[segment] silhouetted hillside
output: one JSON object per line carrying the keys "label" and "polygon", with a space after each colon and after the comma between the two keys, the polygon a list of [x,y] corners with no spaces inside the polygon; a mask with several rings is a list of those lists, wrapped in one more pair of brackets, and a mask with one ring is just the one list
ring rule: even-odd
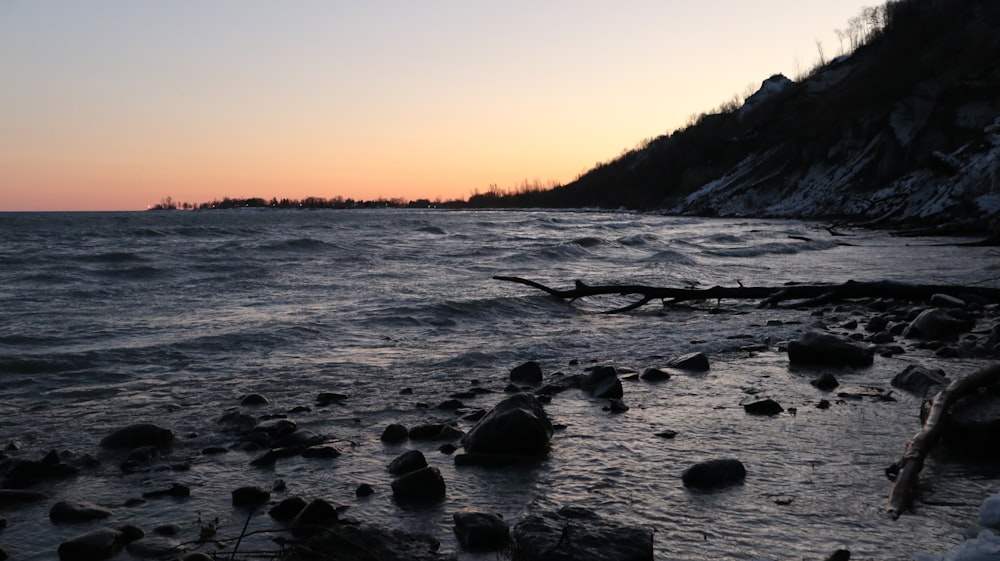
{"label": "silhouetted hillside", "polygon": [[551,190],[495,197],[495,206],[582,207],[628,208],[705,215],[837,218],[886,224],[961,224],[974,229],[997,226],[1000,213],[1000,31],[1000,3],[996,0],[902,0],[868,11],[854,52],[825,64],[797,83],[777,74],[764,81],[760,90],[741,105],[733,103],[716,114],[704,114],[693,124],[590,170],[571,183]]}

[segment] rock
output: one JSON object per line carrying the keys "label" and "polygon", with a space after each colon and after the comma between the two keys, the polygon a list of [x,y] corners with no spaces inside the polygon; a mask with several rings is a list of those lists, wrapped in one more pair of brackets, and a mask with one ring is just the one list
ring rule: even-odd
{"label": "rock", "polygon": [[190,496],[190,489],[188,486],[178,483],[173,483],[169,489],[156,490],[143,493],[142,497],[147,499],[154,498],[169,497],[178,498],[182,498]]}
{"label": "rock", "polygon": [[838,549],[828,557],[827,557],[826,561],[849,561],[851,554],[849,550],[843,549]]}
{"label": "rock", "polygon": [[537,362],[529,361],[513,368],[510,373],[509,378],[510,382],[517,384],[537,385],[541,383],[543,378],[543,374],[540,366]]}
{"label": "rock", "polygon": [[153,536],[140,538],[127,544],[126,549],[131,556],[146,559],[166,559],[175,558],[177,554],[182,551],[182,546],[180,541],[176,539],[164,536]]}
{"label": "rock", "polygon": [[361,498],[369,497],[374,493],[374,489],[368,484],[362,484],[357,487],[355,493],[356,497]]}
{"label": "rock", "polygon": [[539,456],[547,453],[553,432],[553,427],[540,402],[531,394],[519,393],[510,396],[500,402],[481,419],[474,426],[462,440],[466,452],[480,454],[493,454],[523,456]]}
{"label": "rock", "polygon": [[59,501],[50,508],[49,515],[50,520],[54,523],[69,523],[90,521],[110,517],[113,511],[88,502],[78,501]]}
{"label": "rock", "polygon": [[865,327],[865,331],[875,333],[884,331],[888,325],[889,321],[888,317],[882,316],[875,316],[870,318]]}
{"label": "rock", "polygon": [[172,431],[148,423],[140,423],[131,425],[117,430],[106,436],[100,441],[100,445],[105,448],[122,449],[132,449],[144,446],[168,447],[173,441],[174,437]]}
{"label": "rock", "polygon": [[743,405],[745,412],[749,414],[771,416],[779,414],[784,411],[784,410],[780,404],[772,399],[767,399],[759,400]]}
{"label": "rock", "polygon": [[963,300],[953,296],[941,293],[933,294],[930,299],[930,304],[936,307],[943,308],[966,308],[967,303]]}
{"label": "rock", "polygon": [[394,480],[391,484],[394,499],[400,502],[425,503],[435,502],[444,498],[446,490],[445,483],[439,470],[434,467],[425,467],[402,475]]}
{"label": "rock", "polygon": [[307,540],[305,546],[310,551],[336,553],[336,559],[395,561],[438,561],[455,560],[454,556],[446,556],[438,553],[440,545],[437,539],[427,535],[409,533],[378,526],[363,524],[337,524]]}
{"label": "rock", "polygon": [[675,438],[678,434],[678,432],[674,430],[668,430],[670,429],[659,432],[655,436],[666,439],[671,439]]}
{"label": "rock", "polygon": [[825,372],[810,382],[813,386],[821,390],[830,391],[839,386],[839,382],[834,375],[828,372]]}
{"label": "rock", "polygon": [[468,508],[464,508],[453,514],[454,525],[454,531],[459,543],[464,550],[477,552],[494,551],[502,549],[509,542],[509,527],[502,517],[494,512]]}
{"label": "rock", "polygon": [[270,446],[274,448],[306,448],[316,446],[323,443],[327,440],[320,435],[308,430],[295,430],[293,432],[277,437],[271,442]]}
{"label": "rock", "polygon": [[667,365],[673,368],[690,371],[705,372],[710,370],[710,365],[707,356],[701,352],[695,352],[682,355],[670,360]]}
{"label": "rock", "polygon": [[340,404],[345,400],[349,398],[349,396],[345,394],[334,392],[322,392],[317,396],[316,405],[320,407],[326,406],[330,404]]}
{"label": "rock", "polygon": [[331,504],[321,499],[310,501],[294,518],[290,524],[291,531],[296,537],[300,537],[312,535],[321,529],[337,522],[338,518],[338,513],[335,507]]}
{"label": "rock", "polygon": [[685,470],[682,476],[682,481],[685,487],[699,489],[714,489],[724,487],[742,482],[747,474],[743,463],[736,459],[715,459],[698,463]]}
{"label": "rock", "polygon": [[981,506],[978,517],[978,525],[996,530],[1000,530],[1000,494],[995,494],[984,501]]}
{"label": "rock", "polygon": [[460,400],[456,399],[450,399],[445,401],[438,404],[436,408],[443,410],[449,410],[453,411],[464,408],[465,406]]}
{"label": "rock", "polygon": [[1000,452],[1000,395],[985,393],[969,395],[958,400],[952,407],[949,421],[943,435],[944,440],[950,445],[971,453],[995,456]]}
{"label": "rock", "polygon": [[323,459],[330,459],[338,457],[342,455],[342,452],[337,448],[330,446],[311,446],[302,450],[300,455],[304,458]]}
{"label": "rock", "polygon": [[650,529],[622,525],[600,517],[587,509],[567,507],[553,513],[527,516],[513,528],[513,535],[517,550],[525,552],[524,558],[551,561],[653,561],[653,535]]}
{"label": "rock", "polygon": [[921,312],[906,328],[903,333],[904,338],[914,338],[927,340],[948,341],[957,339],[960,334],[970,331],[975,326],[975,320],[967,318],[960,310],[933,308]]}
{"label": "rock", "polygon": [[829,366],[867,366],[873,363],[874,352],[873,348],[846,340],[830,334],[814,332],[808,332],[797,341],[788,342],[787,351],[790,363],[794,365]]}
{"label": "rock", "polygon": [[241,399],[241,406],[260,406],[267,405],[270,403],[267,398],[260,394],[252,393],[245,396]]}
{"label": "rock", "polygon": [[463,437],[464,433],[460,430],[448,424],[442,424],[437,423],[431,424],[418,425],[409,429],[408,434],[409,438],[413,440],[424,441],[447,440],[455,440]]}
{"label": "rock", "polygon": [[943,370],[939,369],[929,369],[919,365],[911,364],[893,378],[891,382],[892,386],[902,389],[921,396],[926,396],[932,389],[936,392],[948,383]]}
{"label": "rock", "polygon": [[72,466],[62,463],[58,455],[53,450],[40,461],[28,460],[16,460],[7,467],[7,472],[1,486],[9,488],[22,488],[49,479],[58,479],[76,475],[79,470]]}
{"label": "rock", "polygon": [[289,522],[308,505],[307,501],[300,497],[290,497],[283,500],[273,507],[268,510],[268,515],[275,520],[285,523]]}
{"label": "rock", "polygon": [[380,437],[382,441],[391,444],[400,443],[406,441],[409,437],[408,429],[404,426],[398,423],[394,423],[387,426]]}
{"label": "rock", "polygon": [[34,503],[44,501],[49,499],[49,495],[44,493],[17,489],[6,489],[0,488],[0,507],[9,507],[18,505]]}
{"label": "rock", "polygon": [[607,408],[610,412],[616,414],[623,413],[629,410],[629,408],[621,399],[615,398],[609,399],[609,405]]}
{"label": "rock", "polygon": [[386,468],[392,475],[401,475],[410,472],[415,471],[428,465],[422,452],[418,450],[410,450],[393,459]]}
{"label": "rock", "polygon": [[594,397],[601,398],[621,398],[623,395],[623,388],[621,382],[618,377],[616,368],[609,366],[594,368],[581,382],[581,386],[583,390]]}
{"label": "rock", "polygon": [[260,487],[254,486],[245,486],[232,491],[232,506],[239,508],[253,509],[266,503],[270,498],[270,492]]}
{"label": "rock", "polygon": [[129,542],[141,538],[141,530],[137,537],[134,532],[110,528],[101,528],[74,537],[60,544],[57,551],[61,561],[95,561],[110,558]]}
{"label": "rock", "polygon": [[644,369],[640,376],[640,379],[648,381],[662,381],[669,380],[671,376],[669,372],[656,368],[651,367]]}

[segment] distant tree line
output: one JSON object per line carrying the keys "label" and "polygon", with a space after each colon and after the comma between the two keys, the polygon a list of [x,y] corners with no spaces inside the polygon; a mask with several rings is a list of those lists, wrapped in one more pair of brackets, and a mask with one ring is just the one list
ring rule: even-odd
{"label": "distant tree line", "polygon": [[150,210],[208,210],[246,208],[305,209],[359,209],[382,208],[450,208],[464,206],[467,202],[451,200],[447,201],[426,199],[408,200],[401,198],[382,198],[371,200],[357,200],[340,196],[329,198],[309,196],[303,199],[278,198],[273,196],[269,201],[261,197],[239,198],[224,197],[220,200],[198,203],[178,202],[168,195],[158,203],[149,207]]}

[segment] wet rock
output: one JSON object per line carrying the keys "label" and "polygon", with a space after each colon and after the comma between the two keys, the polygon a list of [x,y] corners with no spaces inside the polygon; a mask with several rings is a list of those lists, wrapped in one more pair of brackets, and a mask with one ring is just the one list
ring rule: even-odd
{"label": "wet rock", "polygon": [[810,384],[821,390],[830,391],[834,389],[840,384],[834,375],[825,371],[815,379],[811,380]]}
{"label": "wet rock", "polygon": [[387,426],[380,437],[382,441],[391,444],[400,443],[406,441],[409,437],[408,429],[404,426],[398,423],[394,423]]}
{"label": "wet rock", "polygon": [[178,483],[173,483],[169,489],[156,490],[143,493],[142,497],[147,499],[156,498],[169,497],[176,498],[182,498],[190,496],[190,489],[188,486]]}
{"label": "wet rock", "polygon": [[308,430],[295,430],[292,432],[276,438],[271,442],[270,446],[274,448],[306,448],[316,446],[324,443],[327,439],[318,434]]}
{"label": "wet rock", "polygon": [[609,404],[606,409],[612,413],[617,414],[627,412],[630,408],[620,399],[614,398],[609,400]]}
{"label": "wet rock", "polygon": [[48,495],[44,493],[24,490],[20,489],[14,489],[0,488],[0,507],[9,507],[40,502],[50,499]]}
{"label": "wet rock", "polygon": [[92,503],[81,501],[59,501],[50,508],[49,515],[50,520],[54,523],[68,523],[85,522],[110,517],[113,511]]}
{"label": "wet rock", "polygon": [[687,469],[682,475],[682,481],[685,487],[699,489],[714,489],[740,483],[745,479],[746,470],[742,462],[736,459],[715,459],[698,463]]}
{"label": "wet rock", "polygon": [[428,465],[422,452],[418,450],[410,450],[397,457],[388,464],[387,469],[392,475],[399,475],[414,471]]}
{"label": "wet rock", "polygon": [[283,500],[268,510],[268,515],[275,520],[285,523],[290,522],[300,512],[306,507],[308,503],[305,499],[296,496],[287,498]]}
{"label": "wet rock", "polygon": [[349,398],[349,396],[345,394],[334,392],[322,392],[317,396],[316,405],[320,407],[326,406],[332,404],[340,404]]}
{"label": "wet rock", "polygon": [[665,430],[655,434],[655,436],[666,439],[671,439],[675,438],[678,434],[678,432],[674,430]]}
{"label": "wet rock", "polygon": [[849,561],[851,554],[849,550],[843,549],[838,549],[828,557],[827,557],[826,561]]}
{"label": "wet rock", "polygon": [[138,423],[116,430],[106,436],[100,441],[100,445],[105,448],[120,449],[132,449],[145,446],[167,447],[174,441],[173,431],[148,423]]}
{"label": "wet rock", "polygon": [[437,408],[443,410],[450,410],[454,411],[465,407],[465,406],[460,400],[456,399],[449,399],[437,405]]}
{"label": "wet rock", "polygon": [[468,453],[526,456],[543,455],[547,453],[553,432],[552,425],[539,400],[528,393],[517,393],[503,400],[491,409],[463,438],[462,443]]}
{"label": "wet rock", "polygon": [[517,549],[525,552],[525,558],[552,561],[653,561],[653,532],[646,528],[627,526],[600,517],[587,509],[576,507],[566,507],[554,513],[527,516],[513,528],[513,535]]}
{"label": "wet rock", "polygon": [[317,499],[310,502],[294,517],[290,524],[293,535],[299,537],[312,535],[320,529],[336,523],[338,519],[338,513],[335,507],[326,501],[321,499]]}
{"label": "wet rock", "polygon": [[942,437],[948,444],[970,453],[994,457],[1000,454],[1000,395],[988,393],[968,395],[960,399],[952,406],[949,422]]}
{"label": "wet rock", "polygon": [[361,498],[368,497],[374,494],[374,489],[368,484],[362,484],[357,487],[355,493],[356,497]]}
{"label": "wet rock", "polygon": [[888,317],[882,316],[875,316],[870,318],[865,327],[865,331],[875,333],[885,330],[888,325],[889,321]]}
{"label": "wet rock", "polygon": [[746,413],[754,415],[758,415],[771,416],[779,414],[784,411],[783,407],[777,402],[769,398],[748,403],[743,406]]}
{"label": "wet rock", "polygon": [[893,378],[890,385],[921,396],[926,396],[929,392],[935,393],[949,382],[942,369],[929,369],[919,365],[911,364]]}
{"label": "wet rock", "polygon": [[241,412],[237,410],[233,410],[225,413],[221,416],[217,422],[228,427],[233,430],[240,431],[244,431],[252,429],[257,423],[257,419],[253,416]]}
{"label": "wet rock", "polygon": [[190,552],[183,555],[180,559],[180,561],[216,561],[218,560],[201,551],[194,552]]}
{"label": "wet rock", "polygon": [[941,293],[933,294],[930,299],[930,304],[939,308],[965,308],[968,304],[963,300],[953,296]]}
{"label": "wet rock", "polygon": [[794,365],[829,366],[866,366],[873,363],[874,352],[873,348],[846,340],[831,334],[815,332],[808,332],[797,341],[788,342],[787,351],[790,363]]}
{"label": "wet rock", "polygon": [[338,457],[342,455],[340,450],[331,446],[311,446],[313,447],[308,447],[302,450],[300,455],[304,458],[323,459],[330,459]]}
{"label": "wet rock", "polygon": [[252,509],[267,503],[270,498],[270,491],[256,486],[245,486],[232,491],[232,506],[239,508]]}
{"label": "wet rock", "polygon": [[57,454],[53,450],[40,461],[28,460],[16,460],[8,467],[2,486],[8,488],[23,488],[45,480],[66,478],[76,475],[79,470],[72,466],[63,463]]}
{"label": "wet rock", "polygon": [[495,551],[504,547],[509,542],[509,526],[498,513],[478,509],[464,508],[453,514],[454,526],[454,531],[459,543],[464,550],[478,552]]}
{"label": "wet rock", "polygon": [[989,497],[982,503],[978,516],[978,525],[996,530],[1000,530],[1000,494],[996,494]]}
{"label": "wet rock", "polygon": [[586,392],[594,397],[601,398],[621,398],[623,395],[623,388],[621,382],[618,377],[616,368],[609,366],[594,368],[581,382],[581,388]]}
{"label": "wet rock", "polygon": [[164,536],[152,536],[142,538],[127,544],[126,549],[133,557],[144,559],[166,559],[174,557],[182,551],[181,542],[176,539]]}
{"label": "wet rock", "polygon": [[701,352],[695,352],[682,355],[670,360],[667,365],[673,368],[690,371],[705,372],[710,370],[710,365],[707,356]]}
{"label": "wet rock", "polygon": [[510,373],[509,378],[510,382],[516,384],[538,385],[542,382],[543,376],[542,370],[539,364],[533,361],[529,361],[513,368]]}
{"label": "wet rock", "polygon": [[903,333],[903,337],[930,340],[945,341],[956,340],[958,336],[971,330],[975,324],[975,320],[969,318],[959,310],[939,308],[933,308],[921,312],[906,328]]}
{"label": "wet rock", "polygon": [[355,559],[393,561],[439,561],[454,560],[455,556],[439,554],[440,542],[429,535],[408,533],[379,526],[363,524],[357,525],[337,524],[315,535],[306,541],[307,550],[322,553],[327,552],[336,553],[336,559]]}
{"label": "wet rock", "polygon": [[439,470],[434,467],[425,467],[402,475],[394,480],[391,484],[394,499],[400,502],[415,503],[427,503],[439,501],[445,497],[446,489],[445,483]]}
{"label": "wet rock", "polygon": [[137,537],[133,530],[125,531],[123,529],[101,528],[74,537],[60,544],[57,551],[61,561],[95,561],[110,558],[119,551],[128,543],[142,537],[141,530]]}
{"label": "wet rock", "polygon": [[652,367],[644,369],[639,378],[646,381],[662,381],[669,380],[671,376],[669,372],[657,368]]}
{"label": "wet rock", "polygon": [[459,429],[449,424],[436,424],[425,424],[416,426],[409,429],[408,434],[409,438],[413,440],[424,441],[451,440],[455,440],[463,437],[464,433]]}
{"label": "wet rock", "polygon": [[241,406],[260,406],[269,405],[269,400],[261,394],[252,393],[245,396],[241,399]]}

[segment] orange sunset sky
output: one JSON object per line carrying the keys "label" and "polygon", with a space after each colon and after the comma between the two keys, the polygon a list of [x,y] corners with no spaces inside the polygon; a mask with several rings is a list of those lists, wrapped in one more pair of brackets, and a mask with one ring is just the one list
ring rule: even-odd
{"label": "orange sunset sky", "polygon": [[779,71],[793,78],[809,70],[819,58],[818,40],[827,59],[842,52],[835,31],[871,3],[852,0],[550,1],[513,2],[425,1],[270,1],[0,0],[0,210],[142,210],[166,197],[194,203],[229,197],[465,198],[494,184],[507,189],[527,180],[568,182],[599,161],[609,160],[643,140],[684,126],[691,116],[712,109]]}

